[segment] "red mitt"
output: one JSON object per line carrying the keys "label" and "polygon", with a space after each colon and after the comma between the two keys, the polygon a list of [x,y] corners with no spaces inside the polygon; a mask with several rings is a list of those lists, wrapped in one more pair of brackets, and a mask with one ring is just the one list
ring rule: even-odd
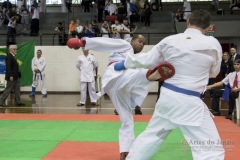
{"label": "red mitt", "polygon": [[74,48],[75,49],[79,49],[81,47],[85,47],[86,41],[85,40],[81,40],[77,38],[72,38],[68,40],[67,45],[70,49]]}
{"label": "red mitt", "polygon": [[[152,70],[148,70],[147,75],[146,73],[147,80],[148,78],[151,74],[153,74],[157,69],[158,71],[158,72],[160,75],[160,77],[158,81],[163,81],[170,78],[175,74],[175,70],[173,66],[169,63],[168,62],[164,62],[162,63],[158,66],[156,67]],[[169,69],[171,70],[168,70]]]}

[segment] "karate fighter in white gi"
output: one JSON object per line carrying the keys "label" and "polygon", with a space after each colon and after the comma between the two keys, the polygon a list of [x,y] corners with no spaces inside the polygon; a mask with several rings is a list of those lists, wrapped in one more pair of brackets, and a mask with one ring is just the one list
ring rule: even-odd
{"label": "karate fighter in white gi", "polygon": [[80,98],[80,102],[76,105],[79,106],[84,106],[86,101],[87,89],[88,88],[90,99],[92,105],[97,105],[97,99],[95,85],[95,77],[96,73],[97,63],[94,56],[95,55],[89,54],[89,50],[85,49],[83,49],[83,55],[80,55],[77,60],[76,64],[76,68],[80,71],[80,93],[81,91]]}
{"label": "karate fighter in white gi", "polygon": [[194,160],[224,160],[224,151],[219,134],[213,121],[212,116],[204,102],[199,98],[201,93],[205,91],[208,80],[211,77],[216,77],[220,70],[222,51],[221,45],[219,44],[218,40],[211,36],[203,35],[207,32],[211,22],[211,18],[208,12],[204,10],[196,10],[190,15],[185,32],[171,36],[165,38],[156,45],[146,54],[136,54],[138,55],[129,54],[126,58],[125,62],[118,63],[114,66],[116,70],[121,70],[125,68],[153,68],[163,61],[167,61],[172,64],[175,69],[175,73],[173,77],[164,81],[160,91],[160,97],[157,102],[154,113],[145,131],[138,136],[134,142],[126,159],[129,160],[148,160],[159,150],[160,146],[172,130],[179,127],[192,150],[192,155]]}
{"label": "karate fighter in white gi", "polygon": [[33,76],[32,91],[29,95],[30,97],[35,96],[35,92],[37,85],[38,87],[38,83],[40,80],[41,92],[43,96],[43,97],[47,97],[47,93],[45,85],[45,75],[46,61],[44,57],[42,57],[42,51],[40,50],[37,51],[37,56],[32,59],[32,66]]}
{"label": "karate fighter in white gi", "polygon": [[[74,39],[74,38],[69,40],[68,43],[69,48],[73,48],[77,49],[81,47],[85,46],[85,49],[88,49],[100,52],[104,52],[111,53],[109,57],[109,63],[107,68],[103,76],[102,83],[102,89],[100,93],[99,92],[99,97],[107,92],[115,108],[119,114],[122,124],[119,130],[120,160],[125,159],[126,155],[128,152],[135,138],[134,131],[134,122],[133,117],[132,110],[136,105],[141,106],[144,100],[148,93],[148,89],[147,86],[151,80],[156,80],[162,78],[166,75],[167,77],[172,75],[172,70],[166,69],[165,67],[164,75],[159,76],[158,71],[162,69],[158,69],[158,67],[153,70],[143,69],[129,69],[122,71],[114,71],[114,64],[125,59],[127,55],[141,52],[144,46],[145,42],[145,38],[140,35],[133,37],[130,43],[127,41],[120,39],[112,39],[103,37],[89,38],[84,38],[84,40]],[[151,76],[156,74],[157,75],[155,79],[151,79]],[[167,68],[169,65],[166,65]]]}

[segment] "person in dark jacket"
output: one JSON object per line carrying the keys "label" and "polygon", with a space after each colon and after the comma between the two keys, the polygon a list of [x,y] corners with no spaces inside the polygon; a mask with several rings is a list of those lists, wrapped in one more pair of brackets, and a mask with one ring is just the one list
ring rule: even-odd
{"label": "person in dark jacket", "polygon": [[14,90],[15,98],[15,103],[17,106],[21,106],[26,105],[20,101],[20,83],[21,73],[19,67],[19,65],[15,57],[15,56],[17,53],[17,46],[15,45],[10,45],[9,48],[9,52],[6,58],[6,69],[5,80],[7,81],[7,85],[3,92],[3,93],[0,98],[0,106],[4,107],[6,106],[5,102],[12,90]]}
{"label": "person in dark jacket", "polygon": [[228,52],[224,52],[223,55],[222,59],[220,72],[221,74],[221,79],[224,79],[229,73],[234,71],[233,62],[231,60]]}

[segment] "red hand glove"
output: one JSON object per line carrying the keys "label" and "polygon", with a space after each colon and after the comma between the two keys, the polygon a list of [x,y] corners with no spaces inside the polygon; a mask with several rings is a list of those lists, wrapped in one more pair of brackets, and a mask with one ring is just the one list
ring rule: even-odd
{"label": "red hand glove", "polygon": [[[161,77],[158,81],[163,81],[172,77],[175,73],[175,69],[171,64],[167,62],[164,62],[162,63],[158,66],[153,69],[154,70],[148,70],[148,73],[147,71],[146,76],[147,78],[157,70]],[[171,70],[171,74],[167,76],[164,74],[164,71],[163,67],[166,67],[170,69]]]}
{"label": "red hand glove", "polygon": [[72,38],[68,40],[67,45],[70,49],[74,48],[75,49],[79,49],[81,47],[85,47],[86,41],[85,40],[81,40],[77,38]]}

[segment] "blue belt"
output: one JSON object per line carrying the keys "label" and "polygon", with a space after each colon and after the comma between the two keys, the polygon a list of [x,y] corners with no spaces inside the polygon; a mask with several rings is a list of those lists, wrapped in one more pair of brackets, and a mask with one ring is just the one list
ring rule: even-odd
{"label": "blue belt", "polygon": [[201,94],[195,91],[193,91],[181,88],[168,83],[164,82],[162,86],[173,91],[178,92],[183,94],[188,95],[199,97],[200,97]]}

